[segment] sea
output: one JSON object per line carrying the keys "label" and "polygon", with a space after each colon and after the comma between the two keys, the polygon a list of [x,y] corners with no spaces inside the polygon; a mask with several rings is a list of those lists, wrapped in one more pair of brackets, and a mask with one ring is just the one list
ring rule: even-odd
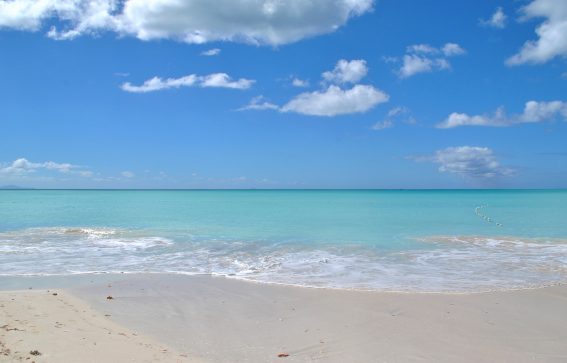
{"label": "sea", "polygon": [[567,282],[567,190],[1,190],[0,195],[0,278],[8,276],[63,276],[83,274],[138,273],[209,275],[267,283],[323,288],[415,292],[475,292],[542,287]]}

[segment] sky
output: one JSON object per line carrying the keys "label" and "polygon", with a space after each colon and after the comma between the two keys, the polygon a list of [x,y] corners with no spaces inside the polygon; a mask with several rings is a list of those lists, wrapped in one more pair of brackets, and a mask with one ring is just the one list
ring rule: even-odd
{"label": "sky", "polygon": [[567,1],[561,0],[217,0],[0,0],[0,184],[39,188],[513,188],[567,188]]}

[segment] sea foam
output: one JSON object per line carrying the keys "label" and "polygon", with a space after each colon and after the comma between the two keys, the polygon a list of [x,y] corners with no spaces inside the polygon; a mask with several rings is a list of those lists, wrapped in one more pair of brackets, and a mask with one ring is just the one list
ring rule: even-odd
{"label": "sea foam", "polygon": [[60,275],[99,272],[210,274],[261,282],[313,287],[395,291],[450,291],[463,292],[535,287],[559,283],[567,280],[567,241],[558,239],[536,239],[490,236],[431,236],[419,238],[419,243],[405,250],[386,250],[369,244],[343,243],[276,243],[269,241],[249,241],[218,239],[197,239],[190,235],[161,236],[156,231],[85,227],[33,228],[0,233],[0,275]]}

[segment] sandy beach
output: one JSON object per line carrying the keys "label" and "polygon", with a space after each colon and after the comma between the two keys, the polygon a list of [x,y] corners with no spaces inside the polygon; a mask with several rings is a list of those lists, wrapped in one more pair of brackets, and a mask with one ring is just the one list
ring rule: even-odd
{"label": "sandy beach", "polygon": [[[209,276],[153,275],[109,275],[94,277],[13,279],[4,281],[2,288],[32,285],[34,290],[5,291],[0,294],[2,360],[7,361],[64,362],[113,361],[154,362],[463,362],[563,362],[567,359],[567,287],[563,286],[526,290],[465,294],[397,293],[317,289],[261,284]],[[39,350],[40,356],[29,355],[32,350]],[[45,290],[50,285],[55,289]]]}
{"label": "sandy beach", "polygon": [[104,315],[92,309],[84,302],[60,290],[44,290],[30,291],[12,291],[0,293],[0,361],[5,362],[140,362],[189,362],[186,357],[174,352],[166,346],[112,322],[108,314]]}

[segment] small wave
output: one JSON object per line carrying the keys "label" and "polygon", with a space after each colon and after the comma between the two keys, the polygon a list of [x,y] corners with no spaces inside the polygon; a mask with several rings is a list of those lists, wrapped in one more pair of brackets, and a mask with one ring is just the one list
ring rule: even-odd
{"label": "small wave", "polygon": [[0,233],[0,275],[54,275],[88,273],[93,271],[111,273],[171,273],[219,275],[259,282],[315,287],[399,291],[457,291],[462,292],[534,287],[567,282],[567,239],[520,238],[509,236],[430,236],[421,238],[412,248],[401,250],[388,250],[364,244],[348,244],[278,243],[266,241],[199,240],[188,234],[177,234],[175,238],[151,231],[85,227],[81,228],[37,228]]}
{"label": "small wave", "polygon": [[79,252],[88,252],[94,248],[100,248],[109,250],[114,248],[119,252],[123,250],[141,250],[174,244],[171,240],[166,238],[146,235],[142,232],[123,229],[97,228],[81,228],[49,227],[47,228],[33,228],[17,231],[4,232],[0,233],[0,251],[5,253],[31,255],[37,253],[49,253],[75,254]]}
{"label": "small wave", "polygon": [[430,236],[417,239],[419,240],[428,243],[453,245],[474,246],[485,248],[514,248],[519,249],[523,248],[546,249],[551,248],[564,249],[567,254],[567,239],[551,238],[520,238],[512,236],[472,236]]}
{"label": "small wave", "polygon": [[99,247],[114,248],[140,249],[144,249],[161,246],[167,246],[173,243],[171,240],[165,238],[159,237],[139,237],[137,238],[109,238],[99,239],[92,242],[92,244]]}
{"label": "small wave", "polygon": [[63,233],[73,235],[84,235],[97,237],[102,236],[109,236],[116,235],[119,231],[115,229],[97,228],[62,228]]}

